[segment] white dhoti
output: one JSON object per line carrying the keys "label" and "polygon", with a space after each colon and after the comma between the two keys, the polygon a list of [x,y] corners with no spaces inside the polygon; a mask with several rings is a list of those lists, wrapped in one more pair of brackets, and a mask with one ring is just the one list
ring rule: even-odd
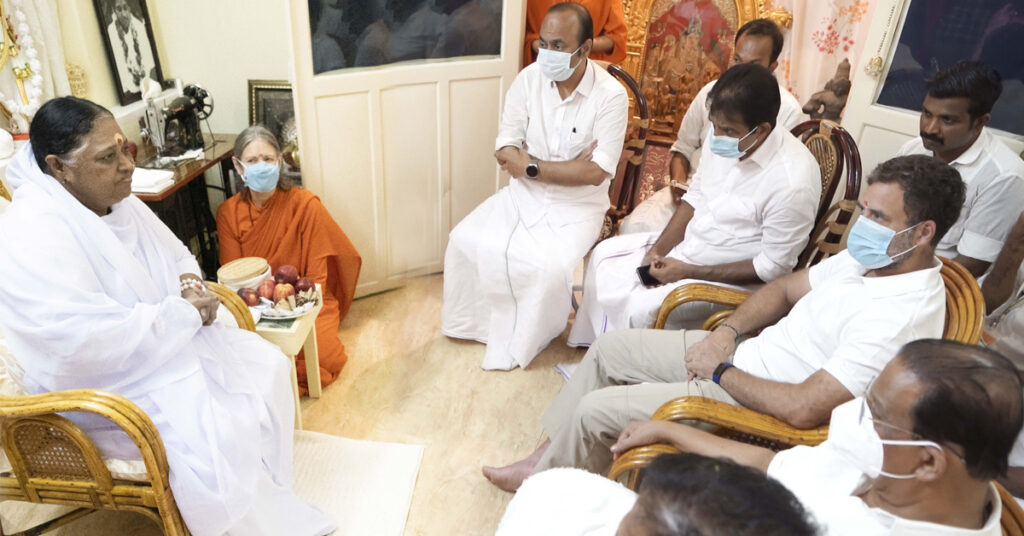
{"label": "white dhoti", "polygon": [[486,369],[509,370],[517,366],[524,367],[564,329],[570,312],[573,270],[597,239],[603,222],[604,209],[592,205],[552,204],[543,211],[523,206],[514,183],[487,199],[452,230],[445,256],[442,316],[442,333],[451,337],[474,340],[488,344],[482,366]]}
{"label": "white dhoti", "polygon": [[[686,279],[652,288],[645,287],[640,281],[636,271],[650,247],[657,241],[660,233],[635,233],[610,238],[601,242],[593,249],[584,274],[583,296],[568,338],[569,346],[589,346],[602,333],[629,328],[652,328],[663,301],[674,289],[687,283],[707,281]],[[699,329],[706,318],[723,307],[704,302],[692,302],[676,308],[666,324],[666,328]],[[674,251],[667,256],[693,264],[698,264]],[[720,283],[715,284],[729,287],[742,288]]]}
{"label": "white dhoti", "polygon": [[663,231],[679,206],[673,201],[670,187],[665,186],[635,207],[630,214],[621,221],[618,230],[619,235],[638,233],[659,233]]}

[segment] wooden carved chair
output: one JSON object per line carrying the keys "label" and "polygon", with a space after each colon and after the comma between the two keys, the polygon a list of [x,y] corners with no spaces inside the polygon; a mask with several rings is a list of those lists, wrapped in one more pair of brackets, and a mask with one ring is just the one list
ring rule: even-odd
{"label": "wooden carved chair", "polygon": [[603,62],[596,62],[603,65],[612,76],[616,78],[626,87],[630,97],[630,112],[623,152],[624,159],[621,159],[610,189],[611,208],[606,212],[600,240],[616,234],[619,223],[631,212],[638,202],[638,192],[642,170],[645,163],[650,113],[647,101],[635,79],[620,66]]}
{"label": "wooden carved chair", "polygon": [[[778,450],[797,445],[815,445],[827,437],[827,425],[813,429],[798,429],[776,418],[751,410],[699,397],[681,397],[663,404],[652,417],[656,420],[697,421],[713,426],[713,433],[729,438]],[[940,257],[943,266],[939,269],[946,287],[946,312],[943,338],[973,345],[979,343],[985,310],[980,288],[977,283],[965,268],[954,261]],[[655,327],[661,329],[672,309],[681,304],[696,301],[703,301],[734,307],[742,303],[751,293],[704,283],[691,283],[674,290],[662,304]],[[704,324],[703,329],[712,330],[736,309],[727,309],[714,314]],[[623,455],[613,468],[618,476],[630,470],[632,459]],[[631,474],[627,477],[634,480],[637,475]]]}
{"label": "wooden carved chair", "polygon": [[[791,133],[802,141],[818,162],[821,176],[822,190],[815,222],[808,244],[797,260],[796,270],[815,264],[845,249],[845,241],[850,226],[858,209],[858,201],[862,178],[861,158],[855,142],[848,132],[836,123],[828,120],[810,120],[795,126]],[[842,199],[832,204],[841,181],[845,184]]]}
{"label": "wooden carved chair", "polygon": [[[164,447],[158,431],[148,416],[136,405],[124,397],[103,390],[79,389],[32,395],[0,396],[0,438],[4,455],[11,467],[0,471],[0,501],[12,500],[32,503],[70,506],[76,509],[17,534],[32,535],[48,532],[98,510],[118,510],[138,512],[159,523],[165,535],[190,535],[177,508],[169,483],[169,470]],[[66,412],[84,412],[104,417],[120,427],[135,444],[141,455],[142,463],[104,460],[95,444],[81,428],[60,414]],[[243,301],[233,292],[214,282],[206,282],[208,286],[229,310],[243,329],[254,330],[252,318]]]}

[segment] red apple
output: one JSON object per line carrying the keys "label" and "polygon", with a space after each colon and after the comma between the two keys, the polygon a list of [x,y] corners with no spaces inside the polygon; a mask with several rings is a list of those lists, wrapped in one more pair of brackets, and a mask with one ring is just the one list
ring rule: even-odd
{"label": "red apple", "polygon": [[282,265],[276,270],[274,278],[277,284],[287,284],[294,285],[297,281],[299,277],[298,269],[294,266],[290,265]]}
{"label": "red apple", "polygon": [[244,288],[238,290],[238,294],[248,306],[255,306],[260,304],[260,294],[254,289]]}
{"label": "red apple", "polygon": [[267,279],[262,282],[258,288],[258,292],[261,298],[265,298],[269,300],[273,300],[276,283],[273,279]]}
{"label": "red apple", "polygon": [[315,288],[315,282],[311,278],[307,277],[302,277],[294,284],[296,291],[300,292],[304,292]]}
{"label": "red apple", "polygon": [[282,299],[286,300],[289,296],[293,296],[295,293],[295,288],[290,284],[285,283],[283,284],[277,284],[274,290],[273,300],[275,303],[281,301]]}

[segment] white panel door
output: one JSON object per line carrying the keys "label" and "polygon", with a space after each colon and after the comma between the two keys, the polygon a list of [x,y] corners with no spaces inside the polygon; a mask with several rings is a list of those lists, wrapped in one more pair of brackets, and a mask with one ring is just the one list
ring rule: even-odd
{"label": "white panel door", "polygon": [[[891,65],[910,4],[915,1],[928,0],[878,0],[874,13],[874,19],[865,44],[861,62],[851,74],[853,83],[850,96],[844,113],[842,123],[855,139],[861,154],[864,177],[878,164],[894,156],[904,142],[919,135],[919,112],[911,110],[877,104],[877,100]],[[1024,138],[999,131],[993,131],[1018,153],[1024,148]],[[965,59],[969,59],[969,51],[965,51]]]}
{"label": "white panel door", "polygon": [[363,266],[355,295],[360,296],[400,286],[407,277],[441,271],[449,231],[470,211],[506,182],[492,156],[503,96],[518,71],[524,23],[525,0],[505,0],[502,19],[501,56],[411,62],[377,67],[340,69],[314,76],[307,0],[290,0],[289,12],[294,56],[293,86],[302,157],[302,184],[318,195],[363,256]]}

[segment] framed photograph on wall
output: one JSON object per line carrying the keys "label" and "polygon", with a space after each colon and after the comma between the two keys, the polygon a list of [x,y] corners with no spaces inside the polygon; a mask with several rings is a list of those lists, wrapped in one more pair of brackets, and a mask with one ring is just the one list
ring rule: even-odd
{"label": "framed photograph on wall", "polygon": [[93,0],[100,27],[100,32],[114,76],[120,104],[125,105],[141,99],[141,85],[143,80],[148,77],[159,82],[164,81],[158,57],[151,23],[145,0]]}
{"label": "framed photograph on wall", "polygon": [[261,124],[270,130],[277,138],[281,145],[284,164],[283,172],[286,177],[290,178],[293,184],[301,185],[299,148],[291,83],[283,80],[248,80],[249,125]]}

